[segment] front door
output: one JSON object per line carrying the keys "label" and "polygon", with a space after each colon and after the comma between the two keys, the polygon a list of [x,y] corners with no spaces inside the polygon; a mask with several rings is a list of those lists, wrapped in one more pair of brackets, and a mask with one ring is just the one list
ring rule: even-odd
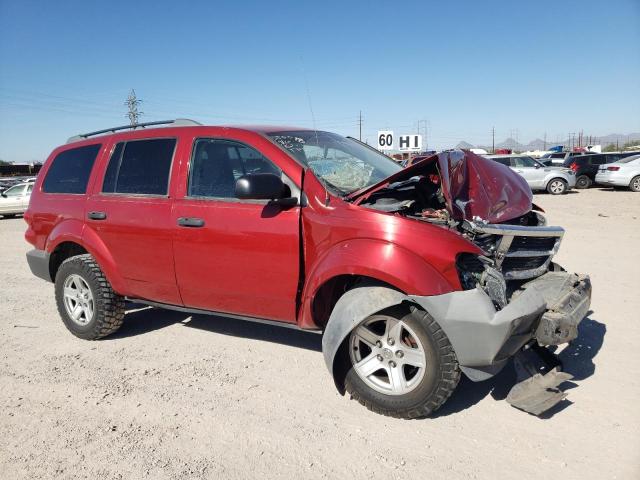
{"label": "front door", "polygon": [[532,159],[529,157],[512,157],[512,166],[515,171],[525,178],[527,182],[532,189],[540,188],[544,188],[545,169],[543,168]]}
{"label": "front door", "polygon": [[262,201],[237,199],[234,194],[236,178],[248,173],[274,173],[282,176],[285,182],[291,182],[277,165],[250,144],[232,139],[210,138],[198,138],[194,140],[190,162],[185,167],[186,194],[175,198],[172,217],[175,231],[174,250],[176,277],[184,304],[189,307],[289,322],[295,321],[300,255],[299,233],[300,207],[282,209]]}
{"label": "front door", "polygon": [[169,195],[169,181],[176,142],[176,138],[151,138],[140,140],[124,141],[116,144],[109,159],[103,179],[99,179],[86,203],[86,228],[93,230],[104,244],[120,273],[127,283],[129,296],[170,304],[181,304],[177,288],[173,263],[171,209],[172,201]]}

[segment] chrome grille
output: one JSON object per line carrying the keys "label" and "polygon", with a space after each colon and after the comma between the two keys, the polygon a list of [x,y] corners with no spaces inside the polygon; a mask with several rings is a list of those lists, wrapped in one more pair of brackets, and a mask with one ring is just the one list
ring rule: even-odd
{"label": "chrome grille", "polygon": [[502,271],[505,280],[527,279],[536,277],[547,271],[553,257],[557,253],[564,231],[561,227],[553,227],[543,226],[537,227],[497,224],[473,224],[474,232],[485,235],[492,235],[496,238],[494,259],[497,267]]}

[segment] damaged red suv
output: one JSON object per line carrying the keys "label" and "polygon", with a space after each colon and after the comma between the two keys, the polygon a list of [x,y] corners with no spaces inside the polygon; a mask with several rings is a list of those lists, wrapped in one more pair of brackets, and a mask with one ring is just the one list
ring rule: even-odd
{"label": "damaged red suv", "polygon": [[[486,379],[498,373],[513,356],[523,376],[507,397],[514,406],[535,414],[544,411],[567,395],[555,387],[570,376],[549,360],[553,355],[544,346],[566,343],[577,337],[578,324],[589,310],[591,287],[588,277],[566,272],[553,261],[564,232],[560,227],[548,226],[523,179],[506,167],[463,150],[442,152],[406,169],[363,143],[328,132],[286,127],[216,127],[180,120],[111,129],[77,136],[52,152],[36,182],[26,216],[26,240],[35,247],[26,256],[33,274],[54,283],[57,306],[65,326],[77,337],[92,340],[114,333],[123,323],[127,301],[192,312],[220,314],[243,320],[263,321],[323,332],[322,346],[325,362],[341,394],[347,391],[367,408],[382,414],[405,418],[426,417],[445,403],[457,386],[462,372],[474,382]],[[540,357],[547,362],[541,367],[535,363]]]}

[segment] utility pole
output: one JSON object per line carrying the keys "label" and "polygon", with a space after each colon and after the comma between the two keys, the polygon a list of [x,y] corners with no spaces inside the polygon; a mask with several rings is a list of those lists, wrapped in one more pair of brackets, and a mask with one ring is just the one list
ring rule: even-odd
{"label": "utility pole", "polygon": [[138,99],[134,89],[131,89],[126,101],[125,101],[124,105],[128,107],[128,111],[125,116],[129,118],[131,126],[134,126],[138,124],[139,117],[143,115],[144,112],[138,110],[138,108],[141,104],[142,100]]}
{"label": "utility pole", "polygon": [[492,127],[492,153],[495,154],[495,127]]}
{"label": "utility pole", "polygon": [[544,149],[542,150],[546,151],[547,147],[547,134],[548,133],[544,132]]}
{"label": "utility pole", "polygon": [[362,124],[363,122],[362,117],[362,113],[363,112],[359,111],[359,116],[358,120],[359,128],[359,139],[361,142],[362,138]]}

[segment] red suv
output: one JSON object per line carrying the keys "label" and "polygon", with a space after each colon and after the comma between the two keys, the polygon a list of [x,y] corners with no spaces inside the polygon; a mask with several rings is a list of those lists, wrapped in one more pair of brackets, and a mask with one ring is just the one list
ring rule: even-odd
{"label": "red suv", "polygon": [[406,169],[365,144],[328,132],[282,127],[216,127],[180,120],[109,129],[75,137],[52,152],[36,182],[25,218],[29,225],[24,238],[35,247],[26,255],[33,274],[54,283],[58,310],[67,328],[77,337],[92,340],[111,334],[122,325],[128,300],[184,311],[222,314],[239,319],[270,322],[323,332],[323,355],[338,388],[375,412],[406,418],[426,416],[441,406],[456,388],[461,372],[476,382],[493,376],[516,354],[531,376],[513,388],[508,399],[515,406],[537,414],[566,396],[554,387],[571,376],[549,368],[543,379],[532,361],[553,356],[539,345],[555,345],[575,339],[578,325],[589,308],[591,289],[588,277],[566,272],[551,261],[560,244],[564,229],[547,225],[524,180],[506,167],[465,151],[454,150],[434,155]]}

